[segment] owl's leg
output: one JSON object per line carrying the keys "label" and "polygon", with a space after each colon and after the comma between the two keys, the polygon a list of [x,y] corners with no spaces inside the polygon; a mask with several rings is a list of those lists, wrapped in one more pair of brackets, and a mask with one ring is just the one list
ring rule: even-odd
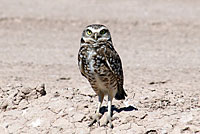
{"label": "owl's leg", "polygon": [[101,115],[100,114],[100,110],[103,100],[104,96],[102,95],[103,96],[99,96],[99,100],[97,109],[96,114],[97,117],[96,120],[98,124],[99,127],[100,125],[100,119],[99,119]]}
{"label": "owl's leg", "polygon": [[89,125],[89,128],[91,126],[97,121],[99,127],[100,125],[100,116],[101,118],[100,109],[103,101],[104,95],[102,94],[98,96],[98,101],[99,99],[97,110],[94,117],[93,118],[93,119]]}
{"label": "owl's leg", "polygon": [[111,112],[112,105],[112,101],[113,97],[109,96],[108,97],[108,109],[107,122],[109,122],[109,127],[112,128],[113,128],[113,126],[111,118],[112,110]]}
{"label": "owl's leg", "polygon": [[112,106],[112,102],[113,96],[112,98],[109,94],[108,97],[108,109],[107,118],[105,122],[104,122],[102,126],[106,126],[109,122],[109,127],[112,128],[113,128],[112,120],[111,116],[112,114],[112,108],[111,110]]}

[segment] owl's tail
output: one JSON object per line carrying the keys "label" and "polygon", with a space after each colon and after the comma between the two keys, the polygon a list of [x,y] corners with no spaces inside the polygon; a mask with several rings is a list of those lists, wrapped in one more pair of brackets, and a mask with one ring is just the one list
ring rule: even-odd
{"label": "owl's tail", "polygon": [[122,87],[124,86],[119,86],[118,84],[118,91],[115,96],[115,99],[120,100],[124,100],[127,95],[125,92],[124,88]]}

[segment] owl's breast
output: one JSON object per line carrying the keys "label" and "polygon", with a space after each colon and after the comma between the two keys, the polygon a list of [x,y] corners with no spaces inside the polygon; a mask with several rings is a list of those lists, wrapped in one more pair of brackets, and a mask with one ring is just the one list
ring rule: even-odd
{"label": "owl's breast", "polygon": [[86,63],[87,69],[90,73],[94,73],[95,67],[94,68],[95,65],[97,53],[96,52],[92,50],[93,51],[89,51],[87,52]]}
{"label": "owl's breast", "polygon": [[104,68],[105,64],[104,66],[105,61],[104,63],[105,58],[102,54],[95,50],[91,50],[86,52],[88,53],[86,54],[84,67],[86,72],[91,75],[98,74],[102,74],[102,71],[106,69]]}

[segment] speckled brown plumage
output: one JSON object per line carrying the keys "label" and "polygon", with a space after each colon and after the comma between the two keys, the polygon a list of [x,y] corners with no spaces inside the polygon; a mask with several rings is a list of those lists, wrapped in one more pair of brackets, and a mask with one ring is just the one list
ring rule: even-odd
{"label": "speckled brown plumage", "polygon": [[97,121],[99,125],[99,115],[98,117],[99,112],[103,99],[105,95],[108,95],[108,116],[107,120],[110,124],[110,128],[111,127],[113,126],[111,120],[111,110],[112,100],[114,97],[118,100],[125,99],[126,94],[123,88],[123,73],[122,64],[120,58],[118,54],[115,50],[112,44],[111,36],[109,31],[105,26],[96,24],[94,24],[86,27],[82,34],[80,49],[78,55],[78,63],[81,74],[88,80],[96,94],[98,95],[99,99],[99,103],[98,108],[96,113],[97,115],[90,125],[94,123],[94,120],[98,120]]}

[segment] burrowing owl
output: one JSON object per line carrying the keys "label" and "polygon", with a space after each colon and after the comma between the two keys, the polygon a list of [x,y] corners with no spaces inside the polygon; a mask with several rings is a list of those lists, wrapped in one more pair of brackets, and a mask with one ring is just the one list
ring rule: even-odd
{"label": "burrowing owl", "polygon": [[89,126],[91,126],[96,120],[99,126],[100,125],[99,116],[100,108],[103,101],[104,96],[108,94],[108,108],[107,123],[109,122],[110,127],[113,127],[111,120],[111,112],[112,100],[114,97],[118,100],[126,99],[125,98],[126,94],[123,88],[123,75],[122,64],[120,58],[118,54],[115,50],[112,43],[111,36],[109,30],[103,25],[97,24],[93,24],[86,27],[83,32],[80,45],[80,49],[78,55],[78,63],[81,74],[86,78],[87,78],[93,89],[98,96],[98,100],[99,100],[98,106],[95,117]]}

